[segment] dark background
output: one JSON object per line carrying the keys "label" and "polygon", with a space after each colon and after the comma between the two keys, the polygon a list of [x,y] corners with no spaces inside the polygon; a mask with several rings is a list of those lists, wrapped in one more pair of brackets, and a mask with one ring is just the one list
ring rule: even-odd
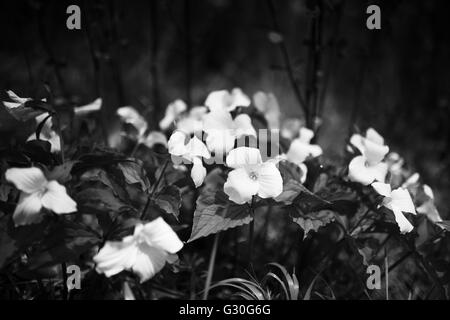
{"label": "dark background", "polygon": [[[100,95],[104,100],[103,119],[115,123],[114,110],[123,105],[132,105],[141,110],[153,125],[160,119],[167,104],[180,97],[192,105],[201,105],[210,91],[240,87],[250,96],[258,90],[271,91],[277,96],[285,118],[303,116],[295,96],[278,45],[270,41],[268,34],[276,28],[268,0],[155,0],[148,1],[1,1],[0,6],[0,90],[12,89],[21,96],[44,96],[43,84],[48,83],[60,95],[81,103],[88,102]],[[449,131],[448,126],[450,102],[450,11],[445,0],[374,1],[344,0],[322,0],[320,62],[317,72],[319,82],[318,103],[323,122],[318,139],[329,158],[336,159],[344,152],[344,143],[354,122],[362,129],[372,126],[384,135],[391,148],[405,157],[409,166],[422,174],[423,180],[435,190],[439,212],[448,219],[449,167]],[[315,1],[275,0],[275,15],[286,46],[294,76],[304,94],[309,88],[308,77],[311,22],[314,16]],[[66,27],[66,7],[77,3],[81,8],[82,30],[69,31]],[[371,3],[381,6],[382,29],[371,31],[366,28],[366,9]],[[11,132],[23,129],[1,109],[0,141]]]}

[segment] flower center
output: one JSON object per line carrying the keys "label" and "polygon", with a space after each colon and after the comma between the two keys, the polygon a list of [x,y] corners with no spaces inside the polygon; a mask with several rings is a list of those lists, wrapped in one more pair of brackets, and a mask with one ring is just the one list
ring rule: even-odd
{"label": "flower center", "polygon": [[258,177],[256,172],[253,171],[249,173],[249,175],[250,179],[255,180],[257,180]]}

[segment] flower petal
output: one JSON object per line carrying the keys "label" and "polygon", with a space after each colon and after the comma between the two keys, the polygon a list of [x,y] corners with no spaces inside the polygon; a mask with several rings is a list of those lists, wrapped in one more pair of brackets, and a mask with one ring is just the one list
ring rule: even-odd
{"label": "flower petal", "polygon": [[211,156],[206,146],[200,139],[195,136],[191,138],[187,145],[186,144],[187,154],[190,161],[193,157],[203,157],[207,159]]}
{"label": "flower petal", "polygon": [[374,166],[367,166],[366,162],[366,158],[363,156],[358,156],[353,158],[349,165],[349,172],[348,176],[350,180],[356,182],[360,183],[364,185],[369,185],[376,180],[384,183],[388,168],[386,163],[380,163]]}
{"label": "flower petal", "polygon": [[237,116],[234,120],[235,136],[238,138],[244,135],[247,135],[256,137],[256,131],[253,126],[251,122],[251,118],[246,114],[241,114]]}
{"label": "flower petal", "polygon": [[32,167],[30,168],[12,168],[7,170],[5,174],[5,178],[16,186],[16,188],[27,193],[34,193],[45,188],[48,182],[40,168]]}
{"label": "flower petal", "polygon": [[383,183],[379,182],[375,182],[371,184],[377,193],[385,197],[391,197],[391,186],[388,184]]}
{"label": "flower petal", "polygon": [[18,203],[13,214],[13,219],[16,226],[26,225],[40,222],[42,220],[42,216],[40,212],[42,208],[41,199],[39,193],[35,193],[29,194],[25,193],[21,193]]}
{"label": "flower petal", "polygon": [[239,88],[234,88],[231,93],[231,100],[228,106],[227,106],[229,111],[233,111],[234,110],[238,107],[248,107],[251,103],[251,101],[249,97],[243,93],[243,91]]}
{"label": "flower petal", "polygon": [[164,145],[162,146],[168,147],[168,142],[166,136],[162,133],[157,131],[153,131],[149,133],[143,142],[143,144],[149,148],[153,148],[156,144]]}
{"label": "flower petal", "polygon": [[[358,134],[353,134],[350,139],[350,144],[354,146],[356,148],[362,153],[364,150],[364,143],[363,145],[364,138],[362,135]],[[352,149],[348,150],[351,151],[351,150]]]}
{"label": "flower petal", "polygon": [[416,212],[414,204],[410,194],[407,189],[399,188],[394,190],[393,190],[391,194],[392,204],[393,208],[394,206],[396,207],[403,212],[407,212],[411,213],[416,214]]}
{"label": "flower petal", "polygon": [[101,98],[97,98],[96,100],[88,104],[83,106],[75,107],[74,110],[75,115],[79,116],[83,116],[93,112],[98,111],[101,109],[102,104],[102,100]]}
{"label": "flower petal", "polygon": [[380,145],[371,141],[366,139],[365,141],[364,139],[364,149],[363,153],[366,158],[369,165],[375,165],[381,162],[386,155],[389,151],[389,147],[388,146]]}
{"label": "flower petal", "polygon": [[404,215],[400,209],[394,205],[392,205],[392,210],[394,214],[396,222],[399,227],[401,233],[403,234],[411,232],[414,228],[412,224],[409,221]]}
{"label": "flower petal", "polygon": [[158,273],[165,265],[168,253],[163,250],[150,246],[145,243],[141,243],[139,246],[139,250],[136,256],[135,262],[132,267],[131,270],[135,273],[140,277],[140,282],[142,283],[150,279]]}
{"label": "flower petal", "polygon": [[149,246],[154,247],[160,250],[166,251],[172,254],[177,252],[183,248],[183,244],[171,227],[165,222],[163,218],[159,217],[158,218],[144,225],[141,233],[145,238],[146,242]]}
{"label": "flower petal", "polygon": [[230,200],[238,204],[243,204],[251,200],[253,196],[258,193],[259,185],[257,181],[253,180],[249,177],[248,172],[243,168],[239,168],[229,172],[227,180],[224,185],[224,192],[228,195]]}
{"label": "flower petal", "polygon": [[262,198],[274,198],[278,196],[282,193],[283,189],[283,181],[280,172],[276,166],[273,162],[266,162],[259,167],[257,174],[257,180],[259,184],[258,196]]}
{"label": "flower petal", "polygon": [[244,147],[238,147],[238,148],[231,150],[228,155],[226,159],[227,166],[231,168],[238,168],[243,167],[249,165],[254,165],[261,164],[262,160],[260,150],[256,148]]}
{"label": "flower petal", "polygon": [[309,157],[316,157],[322,155],[322,150],[320,146],[316,145],[312,145],[304,142],[299,138],[293,140],[289,148],[287,155],[287,159],[292,162],[298,164],[302,163]]}
{"label": "flower petal", "polygon": [[77,210],[77,205],[75,201],[67,194],[65,187],[60,184],[56,181],[50,181],[47,186],[47,190],[42,197],[41,202],[44,207],[51,210],[57,214],[62,214],[76,212]]}
{"label": "flower petal", "polygon": [[119,273],[124,270],[131,269],[136,260],[138,252],[138,248],[136,244],[132,239],[132,237],[124,238],[124,241],[107,241],[97,255],[93,257],[93,260],[96,264],[96,270],[98,273],[102,273],[109,277]]}
{"label": "flower petal", "polygon": [[228,91],[226,90],[220,90],[218,91],[214,91],[209,94],[204,104],[212,111],[222,110],[227,108],[228,104],[228,102],[230,99],[230,95]]}
{"label": "flower petal", "polygon": [[310,142],[314,136],[314,132],[311,130],[305,127],[303,127],[300,129],[299,140],[306,144],[310,144]]}
{"label": "flower petal", "polygon": [[235,137],[230,130],[226,129],[227,130],[209,130],[208,134],[206,138],[206,144],[209,150],[214,153],[219,159],[223,155],[229,152],[234,147],[236,138]]}
{"label": "flower petal", "polygon": [[167,130],[177,118],[181,113],[187,110],[187,106],[185,102],[182,100],[178,99],[171,103],[170,103],[166,109],[165,116],[160,122],[159,125],[162,130]]}
{"label": "flower petal", "polygon": [[203,121],[203,129],[208,135],[211,131],[215,131],[228,130],[233,129],[234,123],[231,114],[227,110],[221,109],[214,109],[209,113],[204,116]]}
{"label": "flower petal", "polygon": [[171,155],[178,156],[182,156],[187,153],[186,145],[185,144],[187,136],[183,132],[179,131],[175,131],[171,136],[169,139],[168,144],[168,150]]}
{"label": "flower petal", "polygon": [[379,145],[384,145],[384,139],[377,131],[372,128],[368,128],[366,132],[366,139],[367,139],[372,142]]}
{"label": "flower petal", "polygon": [[201,186],[207,174],[206,168],[204,167],[200,158],[194,156],[193,161],[193,166],[191,170],[191,177],[196,187],[197,188]]}

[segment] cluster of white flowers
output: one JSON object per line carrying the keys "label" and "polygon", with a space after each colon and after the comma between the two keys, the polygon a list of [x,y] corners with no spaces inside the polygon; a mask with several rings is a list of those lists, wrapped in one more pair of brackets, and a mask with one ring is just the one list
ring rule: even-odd
{"label": "cluster of white flowers", "polygon": [[403,214],[405,212],[416,214],[415,206],[410,194],[407,189],[402,187],[392,190],[390,184],[385,181],[390,166],[384,160],[389,151],[389,147],[384,144],[384,138],[371,127],[366,132],[365,136],[355,134],[351,137],[350,142],[352,146],[361,152],[361,154],[352,159],[349,165],[349,171],[348,176],[350,180],[365,185],[371,185],[377,193],[384,197],[382,205],[391,210],[394,214],[396,222],[402,234],[413,231],[413,226]]}

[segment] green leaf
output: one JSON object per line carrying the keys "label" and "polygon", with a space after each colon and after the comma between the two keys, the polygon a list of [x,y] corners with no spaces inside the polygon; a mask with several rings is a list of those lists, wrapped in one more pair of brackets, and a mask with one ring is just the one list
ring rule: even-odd
{"label": "green leaf", "polygon": [[223,191],[216,191],[213,189],[205,188],[197,200],[196,205],[196,209],[194,213],[193,224],[191,236],[188,242],[191,242],[197,239],[229,229],[250,223],[253,219],[250,214],[250,209],[248,205],[238,205],[228,200],[228,198]]}
{"label": "green leaf", "polygon": [[312,231],[317,232],[320,228],[325,226],[333,221],[334,221],[335,217],[333,212],[328,210],[323,210],[315,212],[304,213],[297,208],[291,208],[290,213],[293,220],[296,223],[304,230],[304,238]]}

